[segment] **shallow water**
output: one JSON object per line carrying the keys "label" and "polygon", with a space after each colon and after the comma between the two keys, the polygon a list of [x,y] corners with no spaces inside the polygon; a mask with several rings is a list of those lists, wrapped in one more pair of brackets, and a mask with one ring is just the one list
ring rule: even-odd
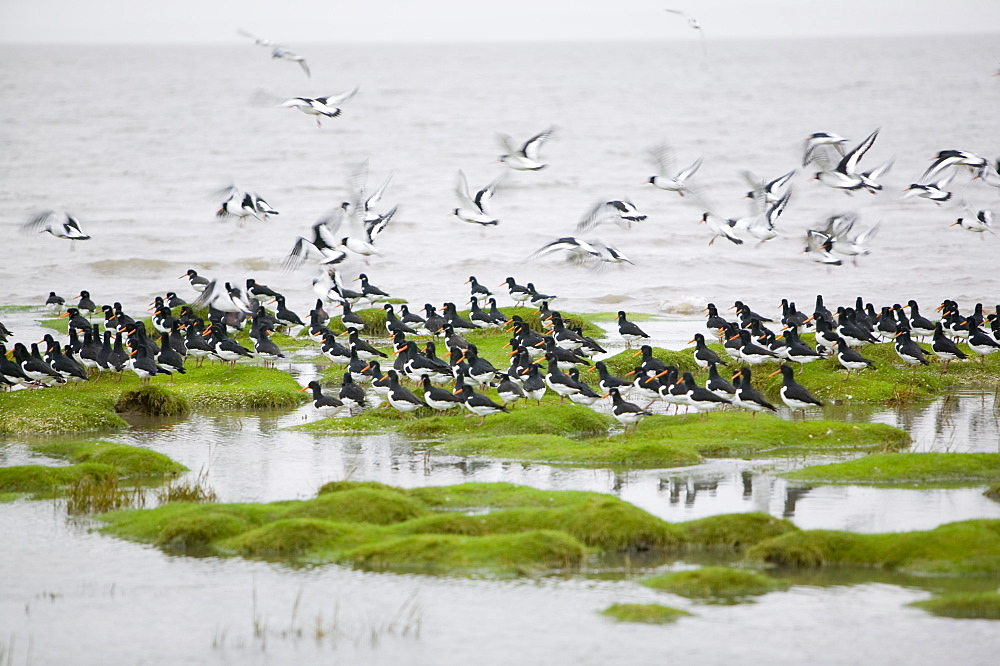
{"label": "shallow water", "polygon": [[[178,277],[188,268],[240,284],[249,276],[288,294],[291,309],[304,313],[314,303],[309,270],[281,273],[283,256],[319,215],[345,198],[350,168],[370,157],[373,181],[395,172],[388,198],[402,209],[379,243],[383,256],[344,267],[348,276],[365,269],[374,283],[415,303],[463,300],[469,273],[492,285],[511,275],[561,296],[558,306],[569,311],[665,313],[647,325],[656,345],[679,349],[705,325],[700,310],[710,300],[726,307],[738,298],[771,315],[784,296],[808,310],[818,292],[833,306],[862,295],[875,302],[997,302],[1000,278],[990,267],[997,242],[949,227],[957,211],[897,196],[940,148],[963,148],[995,157],[997,82],[968,53],[988,51],[996,40],[986,35],[954,50],[949,39],[718,42],[708,63],[687,58],[686,47],[667,44],[492,46],[317,46],[310,59],[317,79],[307,85],[241,47],[0,47],[0,184],[0,227],[9,249],[0,267],[0,305],[34,305],[52,289],[68,298],[88,288],[100,303],[121,300],[128,312],[143,311],[154,295],[188,288]],[[799,575],[794,587],[743,607],[702,606],[639,586],[627,574],[491,580],[368,573],[337,567],[294,568],[262,562],[178,557],[95,533],[88,520],[68,519],[60,501],[0,503],[0,648],[19,663],[290,663],[658,663],[668,659],[794,663],[994,663],[1000,638],[991,622],[941,619],[905,606],[934,586],[995,587],[995,581],[935,581],[863,572],[821,572]],[[777,473],[826,458],[709,462],[693,468],[623,472],[445,457],[390,435],[326,438],[280,429],[313,418],[307,409],[263,414],[216,413],[142,424],[107,439],[154,448],[206,475],[223,502],[309,498],[327,480],[375,480],[405,487],[502,480],[536,487],[610,492],[670,521],[722,513],[763,510],[804,527],[874,532],[922,529],[964,518],[1000,516],[1000,504],[983,499],[980,488],[929,490],[791,486]],[[680,162],[706,155],[699,177],[707,197],[726,217],[743,214],[741,168],[772,177],[796,165],[801,138],[820,129],[859,139],[877,126],[883,129],[868,161],[898,160],[879,197],[843,196],[797,176],[793,201],[779,223],[783,236],[759,248],[708,243],[697,206],[641,184],[653,172],[644,151],[662,139],[673,142]],[[809,416],[881,421],[906,428],[920,451],[999,451],[997,395],[969,391],[900,411],[834,408]],[[513,174],[497,207],[502,225],[482,233],[452,219],[454,172],[463,167],[473,184],[493,178],[496,131],[526,136],[554,123],[559,131],[543,152],[552,165],[539,174]],[[637,264],[601,274],[526,258],[546,241],[571,233],[580,215],[598,198],[629,196],[651,218],[634,229],[601,231]],[[820,267],[799,254],[804,230],[845,209],[883,227],[859,266]],[[279,95],[326,94],[362,84],[344,115],[320,129],[301,113],[248,105],[257,88]],[[234,181],[262,192],[282,215],[244,230],[215,220],[210,192]],[[64,206],[77,214],[94,239],[77,245],[15,232],[31,210]],[[596,613],[614,602],[658,602],[691,610],[697,615],[665,628],[614,624]],[[954,186],[975,207],[1000,205],[997,195],[960,176]],[[20,442],[2,442],[0,464],[39,462]],[[39,339],[31,318],[3,315],[20,341]],[[55,90],[72,103],[38,104]],[[933,250],[934,270],[916,270]]]}

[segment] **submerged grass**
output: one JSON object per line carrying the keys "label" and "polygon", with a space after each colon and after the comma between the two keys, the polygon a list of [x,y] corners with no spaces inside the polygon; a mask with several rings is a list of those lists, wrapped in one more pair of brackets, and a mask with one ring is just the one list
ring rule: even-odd
{"label": "submerged grass", "polygon": [[935,615],[955,618],[982,619],[1000,620],[1000,593],[994,592],[978,592],[946,594],[923,601],[914,602],[908,605],[931,612]]}
{"label": "submerged grass", "polygon": [[804,482],[879,485],[906,484],[920,484],[921,488],[930,485],[981,484],[985,482],[1000,482],[1000,454],[996,453],[904,453],[877,454],[840,463],[812,466],[784,474],[786,478]]}
{"label": "submerged grass", "polygon": [[601,613],[620,622],[631,622],[651,624],[666,624],[674,622],[685,616],[691,616],[690,612],[658,604],[620,604],[616,603],[603,610]]}
{"label": "submerged grass", "polygon": [[199,555],[237,555],[313,563],[334,562],[368,568],[404,571],[518,574],[580,568],[591,555],[602,552],[658,550],[669,552],[729,548],[734,551],[794,527],[776,519],[766,520],[755,514],[731,517],[709,529],[703,521],[672,525],[614,496],[578,491],[544,491],[507,484],[464,484],[456,486],[401,489],[373,483],[334,482],[323,487],[316,499],[265,504],[170,504],[143,511],[116,511],[102,517],[108,524],[104,531],[126,538],[153,543],[171,551]]}
{"label": "submerged grass", "polygon": [[731,604],[746,601],[748,597],[757,596],[788,587],[783,583],[760,573],[725,567],[711,566],[693,570],[678,571],[654,577],[641,581],[643,585],[689,598],[703,600],[709,603],[718,603]]}
{"label": "submerged grass", "polygon": [[901,533],[863,534],[829,530],[794,531],[762,542],[749,549],[746,555],[749,559],[781,567],[798,568],[813,568],[833,566],[873,567],[926,575],[1000,575],[1000,520],[969,520],[942,525],[932,530]]}

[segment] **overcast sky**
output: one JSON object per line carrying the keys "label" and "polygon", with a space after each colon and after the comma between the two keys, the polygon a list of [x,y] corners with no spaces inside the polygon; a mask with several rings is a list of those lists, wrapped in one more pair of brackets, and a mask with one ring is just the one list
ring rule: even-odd
{"label": "overcast sky", "polygon": [[663,11],[666,6],[686,10],[699,20],[708,38],[753,37],[1000,33],[1000,0],[908,0],[900,3],[875,0],[757,0],[690,0],[685,2],[646,0],[352,0],[89,0],[0,0],[0,42],[238,42],[237,26],[287,45],[315,42],[347,42],[555,40],[632,40],[697,38],[683,18]]}

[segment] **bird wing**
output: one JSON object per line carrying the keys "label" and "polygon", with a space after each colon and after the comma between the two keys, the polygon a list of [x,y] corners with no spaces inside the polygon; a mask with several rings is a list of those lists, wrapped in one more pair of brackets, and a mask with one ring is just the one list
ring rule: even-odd
{"label": "bird wing", "polygon": [[691,166],[677,174],[677,181],[685,181],[691,177],[698,169],[701,165],[703,160],[703,156],[699,156]]}
{"label": "bird wing", "polygon": [[471,196],[469,191],[468,182],[464,172],[460,169],[458,173],[455,192],[462,206],[469,209],[475,209],[476,205]]}
{"label": "bird wing", "polygon": [[880,130],[876,129],[854,149],[846,154],[839,164],[837,169],[843,173],[848,174],[855,174],[857,171],[857,165],[859,161],[871,147],[875,141]]}
{"label": "bird wing", "polygon": [[674,156],[674,152],[670,144],[664,142],[653,147],[650,152],[652,159],[657,166],[658,174],[669,177],[673,177],[674,166],[675,162]]}
{"label": "bird wing", "polygon": [[335,106],[347,102],[355,96],[359,90],[359,86],[356,85],[354,88],[336,95],[333,95],[322,98],[327,106]]}
{"label": "bird wing", "polygon": [[524,144],[521,150],[527,158],[534,160],[538,159],[540,149],[543,143],[549,139],[554,132],[554,128],[550,127],[528,139]]}
{"label": "bird wing", "polygon": [[500,191],[506,172],[502,172],[499,176],[486,186],[478,191],[475,197],[474,203],[482,212],[488,214],[490,203],[496,194]]}
{"label": "bird wing", "polygon": [[30,218],[25,223],[21,225],[20,230],[25,233],[32,231],[44,230],[50,222],[55,222],[57,215],[54,210],[46,210],[38,213]]}

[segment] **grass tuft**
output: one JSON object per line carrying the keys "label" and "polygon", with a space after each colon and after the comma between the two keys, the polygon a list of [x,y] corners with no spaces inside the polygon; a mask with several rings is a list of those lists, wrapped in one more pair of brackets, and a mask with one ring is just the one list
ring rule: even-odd
{"label": "grass tuft", "polygon": [[690,612],[658,604],[620,604],[616,603],[600,612],[620,622],[631,622],[651,624],[665,624],[672,623],[685,616],[691,616]]}
{"label": "grass tuft", "polygon": [[703,600],[709,603],[740,603],[748,597],[761,595],[787,587],[783,583],[760,573],[725,567],[712,566],[693,570],[679,571],[644,580],[643,585],[689,598]]}
{"label": "grass tuft", "polygon": [[923,601],[914,602],[908,605],[929,611],[935,615],[956,618],[967,618],[1000,620],[1000,593],[993,591],[989,592],[975,592],[946,594]]}

